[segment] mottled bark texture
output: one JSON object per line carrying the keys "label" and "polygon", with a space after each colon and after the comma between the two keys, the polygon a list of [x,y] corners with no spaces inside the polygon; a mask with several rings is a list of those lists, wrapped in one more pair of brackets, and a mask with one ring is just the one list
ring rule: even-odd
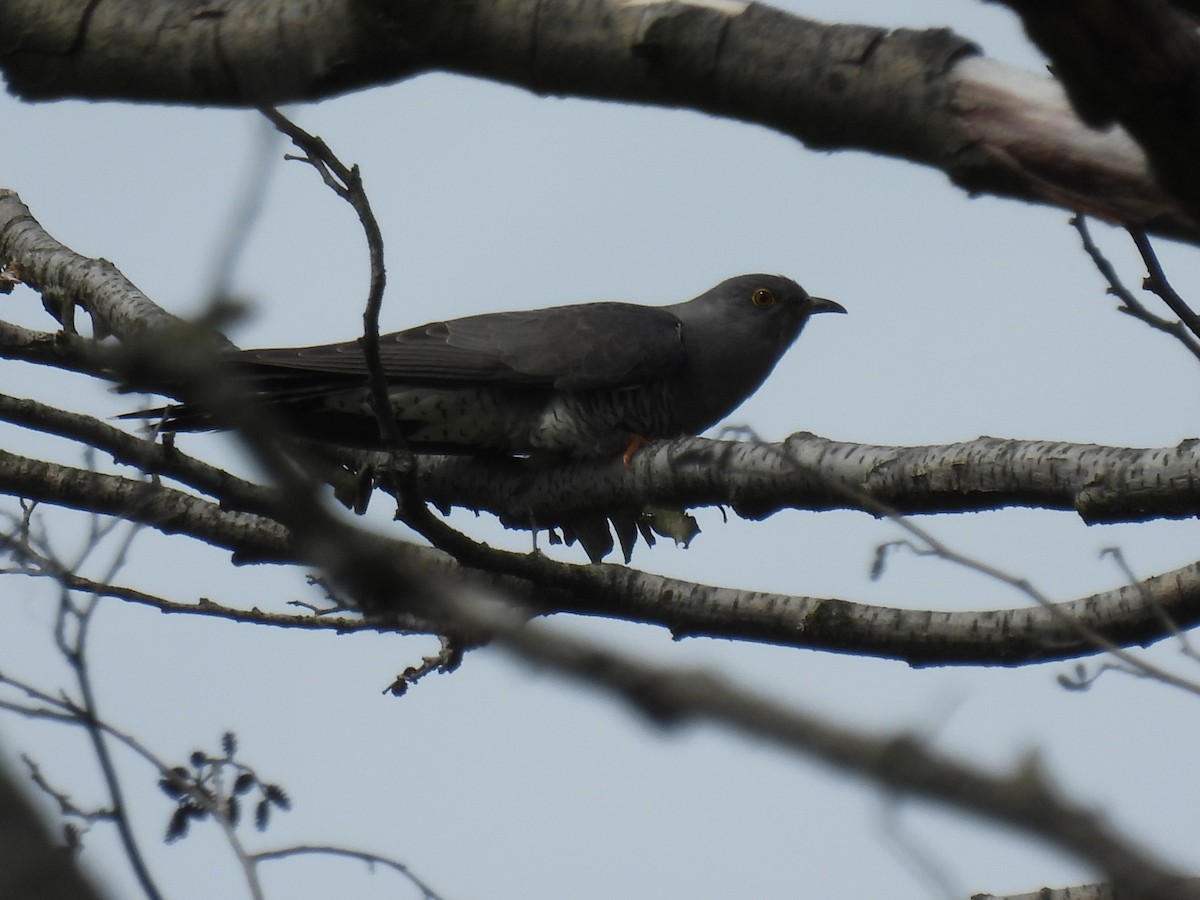
{"label": "mottled bark texture", "polygon": [[[213,105],[246,106],[313,100],[434,71],[458,72],[508,83],[539,93],[688,108],[769,126],[815,149],[863,149],[938,168],[963,188],[1049,204],[1196,242],[1200,235],[1187,190],[1181,202],[1151,179],[1141,148],[1120,128],[1095,131],[1077,117],[1056,82],[985,59],[970,41],[941,28],[924,31],[817,23],[764,5],[660,3],[625,0],[386,0],[244,0],[234,3],[115,0],[86,5],[69,0],[6,0],[0,7],[0,66],[12,92],[31,101],[73,97]],[[1173,108],[1163,127],[1178,128],[1183,114],[1193,128],[1194,106]]]}

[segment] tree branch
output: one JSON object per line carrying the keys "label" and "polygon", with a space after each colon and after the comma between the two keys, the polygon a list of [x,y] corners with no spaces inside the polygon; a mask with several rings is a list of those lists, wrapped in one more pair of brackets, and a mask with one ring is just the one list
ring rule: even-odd
{"label": "tree branch", "polygon": [[1067,0],[1051,3],[1034,0],[1000,0],[1020,15],[1029,36],[1049,58],[1084,121],[1098,128],[1119,122],[1147,153],[1158,181],[1184,203],[1194,219],[1200,212],[1200,175],[1194,162],[1200,152],[1200,40],[1195,18],[1164,0]]}
{"label": "tree branch", "polygon": [[780,443],[718,441],[691,437],[644,447],[627,468],[619,461],[571,463],[538,472],[536,479],[520,460],[421,457],[420,462],[421,493],[433,504],[492,511],[513,527],[553,526],[565,512],[640,508],[647,504],[694,507],[709,505],[728,506],[745,518],[760,519],[786,508],[810,510],[857,509],[874,514],[879,503],[899,514],[981,511],[1015,506],[1073,511],[1089,524],[1191,517],[1200,513],[1200,443],[1192,438],[1172,448],[1135,449],[1050,441],[1023,441],[984,437],[954,444],[902,447],[839,442],[801,432]]}
{"label": "tree branch", "polygon": [[0,394],[0,421],[5,421],[50,434],[62,436],[111,455],[115,462],[134,467],[145,473],[165,476],[194,488],[220,501],[223,508],[268,515],[280,500],[278,492],[230,474],[224,470],[184,454],[173,446],[168,446],[129,433],[90,416],[64,411],[33,400]]}
{"label": "tree branch", "polygon": [[105,895],[82,874],[69,850],[51,838],[37,812],[17,788],[8,772],[0,769],[0,828],[5,850],[0,856],[0,879],[11,897],[58,897],[76,900],[101,900]]}
{"label": "tree branch", "polygon": [[245,561],[283,561],[295,557],[289,535],[278,523],[262,516],[221,510],[215,503],[175,490],[151,483],[39,461],[0,450],[0,492],[63,507],[98,513],[148,525],[166,534],[183,533],[216,546],[231,550]]}
{"label": "tree branch", "polygon": [[869,778],[895,790],[954,806],[1039,835],[1106,873],[1124,900],[1194,900],[1200,896],[1200,884],[1184,877],[1110,829],[1099,815],[1060,796],[1035,757],[1030,756],[1011,776],[992,775],[927,748],[920,740],[903,734],[880,738],[842,727],[702,672],[673,669],[643,663],[625,655],[594,647],[563,634],[550,635],[538,629],[499,629],[496,638],[523,658],[621,697],[652,721],[665,726],[708,721],[729,726],[773,744],[798,751],[838,769]]}
{"label": "tree branch", "polygon": [[1079,121],[1056,82],[982,58],[973,43],[944,29],[921,31],[818,23],[759,4],[569,0],[373,3],[327,0],[283,8],[282,0],[252,0],[201,12],[148,0],[117,0],[84,6],[66,0],[7,0],[0,8],[0,32],[7,36],[0,63],[11,90],[28,99],[86,98],[248,106],[316,99],[439,70],[475,75],[545,93],[687,108],[766,125],[818,149],[861,149],[940,168],[965,189],[1057,205],[1130,226],[1200,242],[1196,218],[1153,183],[1140,148],[1122,131],[1095,132]]}
{"label": "tree branch", "polygon": [[[747,640],[902,660],[912,665],[1015,665],[1093,655],[1098,650],[1069,624],[1075,622],[1122,647],[1151,643],[1200,623],[1200,562],[1099,594],[1042,608],[951,612],[888,608],[842,600],[714,587],[646,573],[616,565],[571,565],[536,556],[495,551],[489,561],[504,571],[490,573],[456,564],[447,554],[354,530],[363,547],[376,546],[445,590],[500,592],[538,614],[572,613],[613,617],[667,627],[677,638],[705,636]],[[311,563],[277,520],[221,510],[213,503],[163,487],[0,453],[0,492],[121,517],[171,533],[182,533],[234,552],[236,560]],[[364,610],[389,617],[377,621],[405,630],[439,633],[446,623],[390,601]],[[415,596],[428,593],[413,585]]]}

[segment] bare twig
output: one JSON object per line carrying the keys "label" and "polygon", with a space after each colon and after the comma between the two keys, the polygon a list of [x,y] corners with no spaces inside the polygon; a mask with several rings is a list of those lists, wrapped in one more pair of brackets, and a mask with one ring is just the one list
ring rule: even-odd
{"label": "bare twig", "polygon": [[368,300],[363,316],[364,328],[362,343],[368,372],[370,395],[384,444],[401,455],[402,462],[411,469],[412,455],[402,437],[389,400],[387,382],[379,354],[379,318],[386,282],[386,273],[382,235],[362,182],[361,173],[357,165],[347,167],[323,140],[303,130],[278,111],[270,107],[261,107],[260,112],[305,153],[302,159],[318,172],[327,186],[339,197],[351,205],[364,229],[369,253],[370,273]]}
{"label": "bare twig", "polygon": [[1066,615],[1058,604],[1053,602],[1025,577],[1015,575],[999,567],[954,550],[927,530],[916,525],[908,517],[887,515],[881,511],[883,515],[916,538],[920,543],[903,540],[880,545],[880,558],[891,548],[904,548],[919,556],[935,556],[1005,584],[1021,592],[1092,646],[1111,655],[1138,673],[1193,694],[1200,695],[1200,683],[1181,677],[1148,661],[1141,659],[1111,641],[1079,619]]}
{"label": "bare twig", "polygon": [[[98,603],[98,597],[90,596],[77,606],[71,598],[70,592],[62,590],[55,634],[58,648],[74,672],[82,700],[81,719],[88,733],[111,801],[112,815],[128,860],[142,889],[151,900],[159,900],[162,896],[150,872],[133,831],[119,778],[106,742],[104,729],[100,727],[96,699],[86,658],[86,646],[90,622]],[[115,574],[123,563],[130,544],[139,532],[139,527],[135,526],[129,529],[110,568],[110,574]],[[99,546],[94,542],[88,549]]]}
{"label": "bare twig", "polygon": [[447,673],[455,671],[461,665],[465,651],[472,648],[449,637],[442,635],[440,639],[441,644],[438,654],[424,657],[421,664],[407,667],[383,692],[402,697],[409,688],[426,676],[434,672]]}
{"label": "bare twig", "polygon": [[1193,336],[1200,337],[1200,318],[1170,284],[1145,231],[1130,229],[1128,233],[1137,247],[1147,267],[1149,274],[1144,283],[1145,288],[1158,295],[1184,324]]}
{"label": "bare twig", "polygon": [[[197,751],[191,755],[195,774],[179,766],[170,767],[131,736],[96,718],[90,718],[86,710],[66,700],[56,698],[21,681],[0,675],[0,682],[22,692],[41,706],[30,706],[0,700],[0,708],[24,716],[87,728],[95,727],[119,741],[147,761],[160,775],[160,786],[181,805],[214,817],[243,868],[252,897],[263,898],[258,872],[258,863],[306,854],[325,854],[347,857],[385,866],[400,872],[430,900],[438,900],[439,895],[408,867],[392,859],[353,849],[304,845],[254,853],[248,852],[235,830],[238,817],[230,802],[257,786],[262,796],[254,817],[261,828],[267,823],[263,809],[290,807],[287,795],[276,785],[263,782],[245,765],[233,759],[234,745],[232,735],[224,736],[224,754],[214,757]],[[33,761],[27,759],[34,782],[56,802],[64,814],[90,822],[118,820],[116,809],[89,811],[81,809],[66,795],[52,788]],[[233,772],[233,782],[224,783],[223,774],[227,769]],[[172,822],[174,827],[188,819],[177,815]]]}
{"label": "bare twig", "polygon": [[52,787],[36,762],[26,754],[21,754],[21,758],[28,770],[31,781],[44,793],[52,798],[55,802],[61,815],[79,819],[90,825],[96,822],[112,821],[116,818],[113,809],[109,808],[88,811],[81,808],[66,794]]}
{"label": "bare twig", "polygon": [[362,861],[371,866],[380,865],[394,870],[402,874],[422,893],[424,900],[440,900],[441,896],[416,875],[404,864],[390,858],[351,849],[330,846],[308,845],[297,845],[253,854],[252,859],[255,863],[267,862],[302,855],[330,855]]}
{"label": "bare twig", "polygon": [[246,624],[295,629],[331,631],[341,634],[363,631],[425,635],[429,633],[428,623],[396,614],[385,616],[365,616],[358,610],[343,604],[335,609],[319,611],[311,605],[296,600],[290,603],[310,610],[313,614],[297,615],[265,612],[257,608],[245,609],[219,603],[203,596],[194,602],[179,602],[106,581],[98,581],[76,574],[50,555],[38,550],[37,543],[29,538],[27,530],[16,530],[11,534],[0,532],[0,549],[13,555],[18,565],[0,570],[0,574],[51,579],[63,588],[99,597],[108,597],[157,609],[161,612],[219,618]]}
{"label": "bare twig", "polygon": [[1083,214],[1075,214],[1070,221],[1080,235],[1083,248],[1088,254],[1096,268],[1109,284],[1108,293],[1122,301],[1117,310],[1175,338],[1194,356],[1200,359],[1200,342],[1182,321],[1165,319],[1154,314],[1122,283],[1110,261],[1102,253],[1092,239]]}
{"label": "bare twig", "polygon": [[928,885],[929,897],[940,897],[944,900],[959,900],[961,894],[955,887],[950,873],[932,851],[921,842],[903,820],[902,797],[893,794],[889,796],[883,810],[883,833],[895,849],[897,855],[921,881]]}
{"label": "bare twig", "polygon": [[[87,709],[68,700],[55,697],[19,680],[0,674],[0,684],[5,684],[21,692],[41,705],[30,706],[0,700],[0,708],[23,716],[83,727],[93,736],[93,747],[96,743],[94,735],[100,732],[110,735],[148,761],[166,776],[170,770],[132,736],[120,731],[97,717]],[[111,775],[111,763],[106,750],[104,758],[98,757],[104,770],[106,759],[108,763],[104,776],[110,791],[111,806],[108,817],[117,825],[122,841],[139,882],[148,897],[161,897],[130,834],[126,837],[129,825],[119,786],[113,791],[115,775]]]}
{"label": "bare twig", "polygon": [[363,227],[370,260],[369,294],[364,314],[363,351],[367,366],[370,395],[383,442],[390,456],[382,484],[399,504],[397,516],[440,549],[463,548],[476,543],[448,526],[432,514],[418,488],[414,455],[402,437],[389,396],[388,383],[380,355],[378,322],[386,281],[386,275],[382,234],[375,218],[357,166],[346,166],[323,140],[306,132],[274,109],[264,106],[261,111],[279,130],[288,135],[306,155],[302,158],[320,174],[325,184],[354,209]]}

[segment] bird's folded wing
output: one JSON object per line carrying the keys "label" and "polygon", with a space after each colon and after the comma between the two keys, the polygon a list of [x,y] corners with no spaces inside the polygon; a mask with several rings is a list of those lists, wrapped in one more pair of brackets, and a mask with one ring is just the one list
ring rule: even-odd
{"label": "bird's folded wing", "polygon": [[[487,314],[431,324],[381,337],[380,357],[388,380],[399,383],[457,384],[482,382],[553,386],[562,389],[612,388],[658,381],[677,373],[686,361],[679,319],[667,310],[620,303],[594,303],[524,312]],[[330,375],[364,376],[367,368],[359,341],[321,346],[243,351],[238,360],[255,366]]]}

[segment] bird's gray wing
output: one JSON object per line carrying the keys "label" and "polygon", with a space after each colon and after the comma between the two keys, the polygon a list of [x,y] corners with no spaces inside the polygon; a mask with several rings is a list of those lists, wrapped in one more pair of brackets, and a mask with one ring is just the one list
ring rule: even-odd
{"label": "bird's gray wing", "polygon": [[[487,314],[430,324],[381,337],[380,358],[389,381],[400,383],[453,384],[479,383],[545,385],[565,389],[617,387],[662,380],[678,372],[685,360],[679,319],[668,310],[620,303],[593,303],[531,311]],[[322,346],[244,351],[239,358],[258,367],[298,370],[314,375],[366,376],[366,365],[360,344],[356,341]]]}

